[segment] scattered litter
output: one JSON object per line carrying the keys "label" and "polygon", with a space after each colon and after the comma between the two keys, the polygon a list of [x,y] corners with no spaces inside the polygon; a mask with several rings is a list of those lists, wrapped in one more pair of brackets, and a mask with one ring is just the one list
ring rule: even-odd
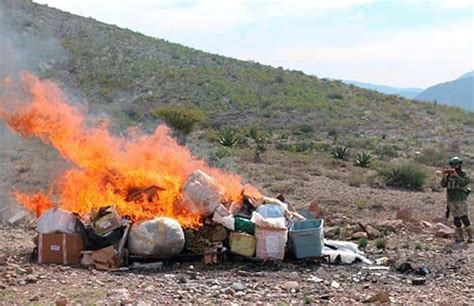
{"label": "scattered litter", "polygon": [[424,266],[420,266],[416,271],[415,274],[422,276],[425,276],[429,274],[430,272],[430,271],[427,266],[422,265]]}
{"label": "scattered litter", "polygon": [[384,266],[365,266],[361,267],[361,270],[378,271],[376,270],[381,271],[389,271],[390,269],[390,267]]}
{"label": "scattered litter", "polygon": [[415,285],[424,285],[426,283],[426,279],[422,278],[416,278],[412,279],[412,284]]}
{"label": "scattered litter", "polygon": [[380,258],[379,258],[375,260],[375,264],[380,265],[388,265],[390,263],[390,259],[387,257],[382,257]]}
{"label": "scattered litter", "polygon": [[314,275],[310,275],[308,279],[309,282],[320,283],[318,282],[323,282],[323,279],[320,278]]}
{"label": "scattered litter", "polygon": [[359,251],[357,245],[351,242],[340,241],[332,240],[325,240],[324,243],[325,246],[322,252],[322,255],[329,256],[331,263],[340,264],[351,264],[358,260],[371,265],[372,261],[363,256],[363,252]]}

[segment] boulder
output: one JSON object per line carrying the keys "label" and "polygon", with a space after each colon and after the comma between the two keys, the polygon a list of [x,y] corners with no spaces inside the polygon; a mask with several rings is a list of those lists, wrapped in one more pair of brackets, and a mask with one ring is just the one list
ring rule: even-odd
{"label": "boulder", "polygon": [[358,240],[364,238],[368,238],[368,236],[366,232],[357,232],[355,233],[350,237],[354,240]]}
{"label": "boulder", "polygon": [[435,233],[435,237],[442,238],[449,238],[453,236],[455,232],[455,230],[448,226],[440,222],[439,222],[434,225]]}
{"label": "boulder", "polygon": [[374,239],[380,236],[381,235],[380,231],[373,227],[374,226],[368,225],[366,227],[365,225],[365,230],[370,238]]}
{"label": "boulder", "polygon": [[333,226],[333,227],[328,228],[325,230],[324,237],[331,239],[339,239],[339,238],[341,234],[341,227],[337,226]]}

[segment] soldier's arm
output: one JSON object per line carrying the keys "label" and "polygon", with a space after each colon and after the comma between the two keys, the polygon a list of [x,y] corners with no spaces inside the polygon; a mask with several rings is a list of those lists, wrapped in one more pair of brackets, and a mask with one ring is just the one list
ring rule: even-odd
{"label": "soldier's arm", "polygon": [[441,180],[441,184],[440,182],[441,187],[446,188],[447,186],[448,179],[447,176],[443,176]]}
{"label": "soldier's arm", "polygon": [[470,179],[468,175],[466,174],[462,175],[460,175],[455,178],[456,182],[459,187],[459,188],[463,188],[467,186],[469,183]]}

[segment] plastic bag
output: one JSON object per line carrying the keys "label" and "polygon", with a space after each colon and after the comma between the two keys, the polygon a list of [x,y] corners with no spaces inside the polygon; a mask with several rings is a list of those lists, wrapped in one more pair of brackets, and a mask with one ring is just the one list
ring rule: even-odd
{"label": "plastic bag", "polygon": [[344,241],[328,240],[324,241],[325,246],[322,251],[322,255],[329,255],[331,263],[337,263],[350,264],[357,260],[359,260],[367,264],[372,264],[372,262],[364,256],[362,251],[360,251],[355,243]]}
{"label": "plastic bag", "polygon": [[286,229],[286,220],[284,217],[276,218],[265,218],[260,214],[258,212],[254,211],[252,214],[251,221],[260,227],[267,228]]}
{"label": "plastic bag", "polygon": [[150,255],[162,258],[167,258],[180,254],[184,248],[185,242],[185,236],[182,228],[178,221],[167,217],[158,217],[153,219],[138,223],[133,224],[131,228],[128,240],[129,249],[132,254],[141,255]]}
{"label": "plastic bag", "polygon": [[201,216],[206,217],[211,215],[224,198],[224,189],[219,185],[215,179],[200,170],[196,170],[190,176],[184,186],[183,190],[184,198],[181,204],[192,212],[198,212]]}
{"label": "plastic bag", "polygon": [[44,234],[58,232],[66,234],[71,234],[76,233],[76,224],[77,220],[75,215],[68,211],[64,210],[60,208],[50,208],[41,215],[38,220],[37,227],[37,232]]}

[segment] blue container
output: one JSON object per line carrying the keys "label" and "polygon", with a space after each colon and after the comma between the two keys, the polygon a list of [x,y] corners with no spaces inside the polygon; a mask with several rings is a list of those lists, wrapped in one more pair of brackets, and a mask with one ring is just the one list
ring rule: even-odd
{"label": "blue container", "polygon": [[310,257],[314,257],[321,256],[324,243],[323,234],[324,234],[323,227],[323,223],[324,223],[322,219],[313,219],[311,220],[297,221],[290,227],[289,234],[292,249],[295,255],[298,259]]}

